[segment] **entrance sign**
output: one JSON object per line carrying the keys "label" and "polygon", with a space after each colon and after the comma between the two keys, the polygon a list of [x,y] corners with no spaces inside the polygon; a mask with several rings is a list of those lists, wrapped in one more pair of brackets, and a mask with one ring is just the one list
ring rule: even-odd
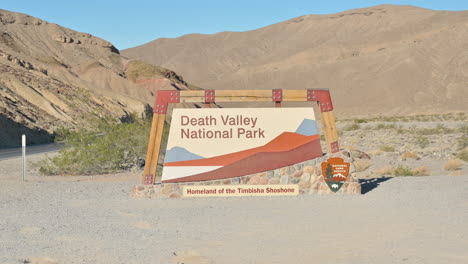
{"label": "entrance sign", "polygon": [[190,182],[225,179],[247,175],[276,169],[319,157],[323,155],[313,109],[309,108],[237,108],[174,109],[172,118],[161,182]]}
{"label": "entrance sign", "polygon": [[[329,89],[290,90],[275,89],[271,90],[247,90],[157,91],[156,99],[142,183],[146,185],[164,182],[191,182],[224,179],[252,173],[268,171],[322,155],[315,123],[315,117],[311,108],[280,108],[282,102],[315,102],[320,109],[321,129],[326,141],[327,152],[331,154],[339,152],[338,136]],[[161,179],[156,177],[166,115],[170,105],[180,103],[204,103],[208,109],[212,103],[237,102],[269,102],[273,102],[276,108],[260,109],[210,109],[174,110],[166,157],[163,163],[163,171]]]}

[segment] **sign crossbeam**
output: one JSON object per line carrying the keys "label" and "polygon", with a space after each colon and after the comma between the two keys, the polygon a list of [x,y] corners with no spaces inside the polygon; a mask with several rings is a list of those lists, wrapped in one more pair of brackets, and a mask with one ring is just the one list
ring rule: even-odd
{"label": "sign crossbeam", "polygon": [[328,89],[283,90],[277,89],[271,90],[221,90],[175,91],[161,90],[157,92],[153,118],[148,146],[142,184],[151,185],[155,183],[155,178],[161,145],[165,121],[165,117],[170,103],[202,103],[209,107],[210,103],[241,102],[274,102],[278,108],[282,102],[316,102],[320,109],[324,136],[326,141],[327,149],[329,153],[335,153],[339,151],[338,136],[330,93]]}

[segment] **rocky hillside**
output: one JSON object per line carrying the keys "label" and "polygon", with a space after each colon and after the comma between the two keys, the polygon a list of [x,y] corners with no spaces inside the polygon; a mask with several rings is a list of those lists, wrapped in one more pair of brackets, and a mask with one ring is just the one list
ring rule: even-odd
{"label": "rocky hillside", "polygon": [[85,126],[90,117],[107,117],[118,118],[132,112],[143,113],[148,104],[152,105],[154,101],[154,91],[158,89],[188,89],[188,85],[182,78],[172,71],[136,60],[130,60],[121,56],[118,51],[111,43],[86,33],[81,33],[23,14],[0,10],[0,147],[14,146],[20,144],[20,135],[25,132],[28,136],[28,143],[36,143],[50,141],[54,130],[60,126],[71,127]]}
{"label": "rocky hillside", "polygon": [[468,111],[468,15],[468,11],[458,12],[436,11],[409,6],[382,5],[368,8],[351,10],[340,13],[327,15],[307,15],[255,30],[244,32],[224,32],[212,35],[193,34],[174,39],[158,39],[144,45],[122,51],[125,56],[140,59],[176,70],[190,82],[206,88],[219,89],[261,89],[282,88],[287,89],[330,88],[339,117],[350,116],[410,114],[423,113]]}

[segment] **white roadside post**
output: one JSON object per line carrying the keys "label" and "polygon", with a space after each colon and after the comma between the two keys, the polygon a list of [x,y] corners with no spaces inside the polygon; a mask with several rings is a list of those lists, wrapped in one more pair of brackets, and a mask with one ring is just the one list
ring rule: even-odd
{"label": "white roadside post", "polygon": [[26,163],[26,137],[24,133],[22,136],[22,178],[23,182],[25,181],[25,177]]}

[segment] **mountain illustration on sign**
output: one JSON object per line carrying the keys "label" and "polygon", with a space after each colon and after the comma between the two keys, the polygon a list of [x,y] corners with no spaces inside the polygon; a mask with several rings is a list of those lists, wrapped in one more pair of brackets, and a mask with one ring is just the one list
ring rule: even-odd
{"label": "mountain illustration on sign", "polygon": [[203,159],[205,158],[201,156],[193,153],[189,151],[184,148],[176,146],[166,151],[165,162],[165,163],[170,162],[184,161],[189,160],[194,160]]}
{"label": "mountain illustration on sign", "polygon": [[316,121],[311,119],[304,119],[299,126],[295,132],[302,135],[309,136],[318,134],[318,130],[317,128]]}

